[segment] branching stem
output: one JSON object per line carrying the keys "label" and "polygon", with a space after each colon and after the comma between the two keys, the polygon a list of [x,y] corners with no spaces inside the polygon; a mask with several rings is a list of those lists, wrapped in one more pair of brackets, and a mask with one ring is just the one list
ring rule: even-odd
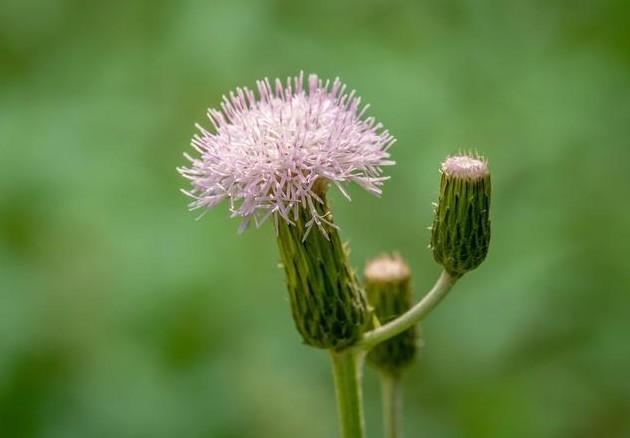
{"label": "branching stem", "polygon": [[458,278],[449,274],[445,271],[443,271],[433,287],[420,301],[409,310],[397,318],[384,325],[363,334],[362,338],[358,342],[352,346],[352,349],[367,351],[382,342],[404,331],[418,323],[428,315],[431,311],[447,294],[456,282]]}
{"label": "branching stem", "polygon": [[[418,303],[405,313],[388,323],[364,334],[357,343],[340,351],[330,350],[335,383],[342,438],[365,438],[362,392],[362,370],[365,354],[376,345],[406,330],[421,321],[444,298],[455,283],[458,278],[443,271],[434,286]],[[386,438],[397,438],[399,409],[398,405],[397,382],[384,381],[383,393],[386,425],[389,434]]]}

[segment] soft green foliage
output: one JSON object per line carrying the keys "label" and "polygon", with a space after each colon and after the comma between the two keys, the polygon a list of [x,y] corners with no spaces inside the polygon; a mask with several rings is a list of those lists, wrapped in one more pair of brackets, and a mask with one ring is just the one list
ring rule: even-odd
{"label": "soft green foliage", "polygon": [[478,178],[458,177],[452,176],[442,171],[439,198],[435,208],[431,234],[431,246],[435,260],[451,275],[459,276],[478,267],[487,256],[491,233],[490,220],[491,186],[490,176],[486,175]]}
{"label": "soft green foliage", "polygon": [[[0,5],[0,437],[77,438],[92,437],[327,438],[337,436],[337,422],[329,362],[322,352],[302,345],[291,318],[272,225],[237,236],[238,223],[219,207],[196,222],[179,190],[186,185],[174,168],[184,163],[196,120],[203,123],[207,106],[219,104],[222,94],[238,85],[253,86],[257,78],[292,75],[301,69],[343,79],[373,106],[370,111],[398,138],[381,199],[351,188],[352,203],[346,202],[331,188],[330,201],[355,268],[380,251],[397,249],[411,262],[416,300],[433,284],[440,270],[428,249],[432,204],[438,194],[438,165],[445,156],[463,148],[479,148],[490,160],[493,174],[492,247],[482,267],[466,275],[423,325],[426,349],[403,376],[407,438],[616,438],[630,436],[630,349],[625,338],[630,331],[630,203],[627,194],[630,183],[630,24],[627,0],[568,1],[442,0],[366,0],[362,2],[277,0],[107,0],[1,0]],[[365,404],[369,438],[378,438],[380,399],[374,371],[366,367]]]}
{"label": "soft green foliage", "polygon": [[[381,324],[385,324],[409,309],[412,304],[410,277],[393,281],[374,281],[366,278],[365,285],[368,301],[373,308],[376,316]],[[419,328],[416,326],[378,345],[370,351],[367,357],[369,363],[378,368],[390,374],[397,375],[406,367],[412,363],[416,355],[418,347],[418,336]]]}
{"label": "soft green foliage", "polygon": [[[293,226],[282,220],[278,220],[278,246],[287,279],[287,286],[294,322],[305,343],[312,346],[327,349],[340,349],[354,343],[363,332],[369,318],[366,297],[349,265],[346,249],[339,236],[337,229],[327,223],[322,223],[326,236],[315,225],[305,238],[305,225],[311,216],[305,209],[301,208]],[[328,203],[315,206],[322,216],[328,211]],[[332,213],[325,218],[332,223]]]}

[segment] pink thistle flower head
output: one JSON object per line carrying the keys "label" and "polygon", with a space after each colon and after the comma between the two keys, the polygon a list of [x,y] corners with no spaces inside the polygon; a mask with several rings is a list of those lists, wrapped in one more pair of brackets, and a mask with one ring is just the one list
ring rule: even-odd
{"label": "pink thistle flower head", "polygon": [[257,227],[272,215],[291,224],[298,214],[298,208],[303,208],[310,213],[307,231],[316,223],[323,231],[322,222],[329,223],[323,214],[318,213],[316,205],[324,202],[323,195],[329,183],[335,185],[345,197],[350,199],[342,184],[353,181],[374,195],[380,195],[383,182],[388,178],[382,174],[381,166],[395,164],[389,158],[388,150],[395,140],[373,117],[364,118],[368,105],[363,106],[353,90],[346,94],[346,86],[338,80],[324,82],[315,74],[310,75],[305,85],[302,72],[296,77],[287,79],[286,84],[277,79],[273,87],[268,79],[257,81],[258,97],[248,88],[238,88],[222,99],[221,110],[209,109],[208,116],[214,128],[213,133],[197,125],[199,132],[192,138],[192,145],[200,155],[196,157],[183,154],[191,163],[189,167],[182,167],[177,170],[191,182],[192,189],[182,191],[192,198],[191,209],[211,209],[225,199],[229,200],[231,216],[244,218],[239,231],[244,230],[253,218]]}

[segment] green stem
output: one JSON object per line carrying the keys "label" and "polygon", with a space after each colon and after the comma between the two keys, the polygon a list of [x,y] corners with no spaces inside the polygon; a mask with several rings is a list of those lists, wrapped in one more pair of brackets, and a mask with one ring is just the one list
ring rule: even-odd
{"label": "green stem", "polygon": [[391,373],[385,372],[381,372],[382,405],[383,413],[384,438],[399,438],[401,433],[400,428],[402,405],[400,382],[400,377]]}
{"label": "green stem", "polygon": [[375,346],[384,341],[406,330],[419,322],[430,313],[430,312],[447,294],[459,277],[446,273],[448,272],[443,271],[433,287],[421,300],[409,310],[397,318],[384,325],[365,333],[362,337],[356,344],[352,346],[352,350],[359,350],[368,351]]}
{"label": "green stem", "polygon": [[355,351],[351,349],[338,351],[330,350],[337,398],[338,410],[341,426],[341,438],[365,438],[365,433],[363,410],[362,389],[361,385],[362,377],[362,366],[364,357],[364,353]]}

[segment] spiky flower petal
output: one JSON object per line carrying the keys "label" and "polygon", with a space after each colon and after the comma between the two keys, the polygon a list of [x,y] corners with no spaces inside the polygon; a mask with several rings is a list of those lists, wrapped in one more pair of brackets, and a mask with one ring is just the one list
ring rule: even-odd
{"label": "spiky flower petal", "polygon": [[315,223],[323,230],[326,220],[315,205],[323,203],[315,184],[331,183],[349,198],[342,184],[349,182],[357,183],[370,193],[380,195],[382,182],[387,179],[382,173],[381,166],[394,164],[386,150],[396,141],[373,117],[363,118],[368,106],[361,106],[361,100],[354,92],[346,93],[346,87],[338,80],[325,82],[312,73],[305,86],[302,72],[297,77],[287,79],[286,84],[277,79],[273,87],[268,78],[257,82],[258,97],[248,88],[238,88],[222,99],[221,110],[209,109],[208,116],[214,127],[213,133],[197,125],[200,132],[193,137],[192,144],[200,156],[195,158],[185,154],[191,165],[177,170],[190,181],[193,189],[184,192],[194,199],[190,205],[191,209],[209,209],[228,198],[232,217],[242,217],[241,231],[246,228],[251,219],[259,226],[272,215],[292,224],[301,206],[310,213],[306,231]]}

